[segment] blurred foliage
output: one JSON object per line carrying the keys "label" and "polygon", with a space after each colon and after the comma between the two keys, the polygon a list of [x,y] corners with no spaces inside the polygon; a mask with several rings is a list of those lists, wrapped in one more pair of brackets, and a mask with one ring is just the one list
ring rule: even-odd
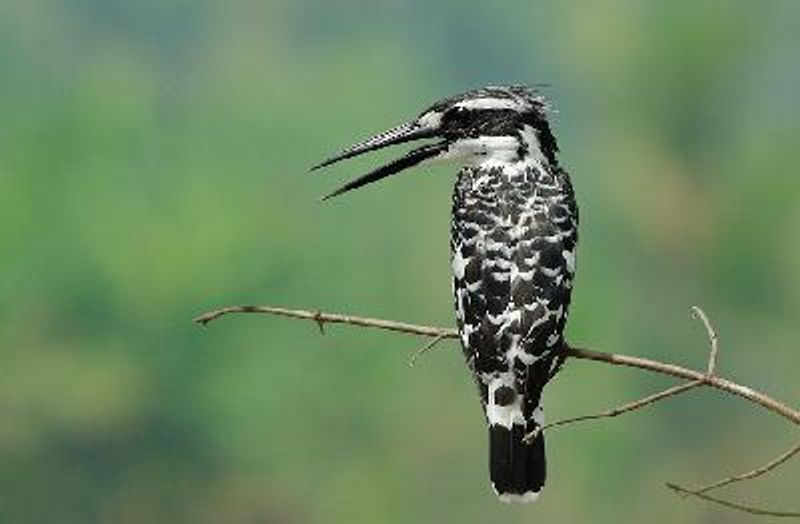
{"label": "blurred foliage", "polygon": [[[751,407],[706,391],[621,419],[548,433],[551,480],[540,503],[522,508],[500,505],[487,485],[485,436],[476,394],[455,348],[432,351],[411,371],[405,364],[418,339],[333,327],[321,338],[313,325],[275,319],[225,319],[202,332],[189,322],[196,313],[224,303],[261,303],[326,309],[428,323],[452,324],[447,242],[452,168],[423,169],[321,206],[316,197],[386,157],[357,160],[319,176],[306,168],[341,145],[405,119],[443,95],[488,83],[541,82],[560,111],[554,116],[564,164],[572,171],[582,210],[580,262],[569,338],[593,347],[702,366],[704,331],[687,316],[690,304],[703,304],[722,333],[721,371],[796,404],[800,395],[795,369],[800,309],[800,187],[793,158],[800,139],[800,64],[796,59],[800,2],[767,2],[464,2],[244,1],[11,0],[0,4],[0,373],[0,522],[490,522],[620,522],[662,515],[665,522],[737,522],[745,517],[674,497],[662,487],[663,480],[706,481],[767,460],[795,439],[787,425]],[[651,392],[669,381],[639,373],[573,361],[548,391],[549,418],[592,411]],[[732,491],[743,498],[783,507],[796,503],[800,469],[795,463],[769,479]]]}

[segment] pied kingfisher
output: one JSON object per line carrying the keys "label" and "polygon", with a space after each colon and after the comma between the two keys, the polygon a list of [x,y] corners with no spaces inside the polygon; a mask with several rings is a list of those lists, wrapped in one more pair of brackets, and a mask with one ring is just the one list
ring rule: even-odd
{"label": "pied kingfisher", "polygon": [[460,165],[452,201],[451,246],[452,280],[460,339],[466,361],[478,387],[489,430],[490,476],[493,488],[503,501],[529,502],[537,498],[545,482],[545,447],[542,433],[530,442],[523,437],[545,424],[541,400],[543,388],[559,369],[565,357],[563,332],[567,318],[575,269],[578,210],[569,176],[558,163],[556,142],[547,120],[548,104],[539,92],[524,86],[501,86],[473,90],[441,100],[422,112],[417,118],[355,144],[311,169],[315,169],[383,147],[423,139],[431,141],[347,184],[324,198],[330,198],[418,165],[448,159]]}

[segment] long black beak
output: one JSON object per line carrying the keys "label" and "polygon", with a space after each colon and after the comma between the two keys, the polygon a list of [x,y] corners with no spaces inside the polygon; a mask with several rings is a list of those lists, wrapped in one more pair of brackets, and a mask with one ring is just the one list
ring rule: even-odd
{"label": "long black beak", "polygon": [[[437,129],[420,126],[415,120],[398,126],[360,142],[325,160],[311,169],[312,171],[352,157],[393,145],[405,143],[416,140],[437,137]],[[424,145],[411,151],[402,157],[376,169],[350,182],[323,198],[325,200],[397,173],[416,165],[427,159],[432,158],[448,148],[445,143]]]}

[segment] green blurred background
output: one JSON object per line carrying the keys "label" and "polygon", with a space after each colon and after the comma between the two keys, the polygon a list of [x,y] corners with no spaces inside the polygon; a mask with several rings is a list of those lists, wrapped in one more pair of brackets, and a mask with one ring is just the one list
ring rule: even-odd
{"label": "green blurred background", "polygon": [[[499,504],[487,484],[486,437],[476,393],[454,344],[443,345],[410,370],[407,359],[424,341],[399,335],[331,326],[323,337],[312,324],[275,318],[226,318],[201,331],[190,319],[206,309],[228,304],[259,303],[337,311],[452,326],[447,237],[453,167],[416,171],[322,205],[317,197],[392,155],[393,150],[309,176],[307,168],[344,144],[404,120],[442,96],[491,83],[540,82],[559,110],[553,117],[564,164],[572,173],[582,210],[579,268],[569,338],[582,345],[703,367],[706,344],[703,328],[689,317],[690,305],[703,304],[722,335],[721,372],[794,404],[800,399],[797,344],[800,312],[800,183],[796,166],[800,131],[799,1],[426,2],[139,0],[13,0],[0,5],[0,523],[169,522],[631,522],[654,518],[664,522],[745,522],[745,516],[670,494],[663,481],[706,482],[763,463],[798,439],[784,420],[712,391],[697,392],[625,418],[554,430],[548,434],[549,484],[539,503],[522,507]],[[552,384],[546,397],[549,420],[600,409],[645,395],[672,382],[655,375],[575,361]],[[727,492],[738,500],[797,510],[800,467],[795,461],[773,476]]]}

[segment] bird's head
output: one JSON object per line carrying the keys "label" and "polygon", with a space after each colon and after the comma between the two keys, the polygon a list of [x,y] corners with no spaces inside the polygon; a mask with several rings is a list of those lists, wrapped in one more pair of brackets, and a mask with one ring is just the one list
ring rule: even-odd
{"label": "bird's head", "polygon": [[405,155],[352,181],[324,198],[330,198],[400,172],[419,164],[451,159],[463,165],[474,165],[495,163],[512,164],[521,162],[556,163],[557,146],[546,119],[547,106],[545,98],[532,89],[524,86],[491,87],[470,91],[441,100],[431,106],[414,119],[357,143],[311,168],[315,170],[352,157],[393,145],[427,139],[431,141],[410,151]]}

